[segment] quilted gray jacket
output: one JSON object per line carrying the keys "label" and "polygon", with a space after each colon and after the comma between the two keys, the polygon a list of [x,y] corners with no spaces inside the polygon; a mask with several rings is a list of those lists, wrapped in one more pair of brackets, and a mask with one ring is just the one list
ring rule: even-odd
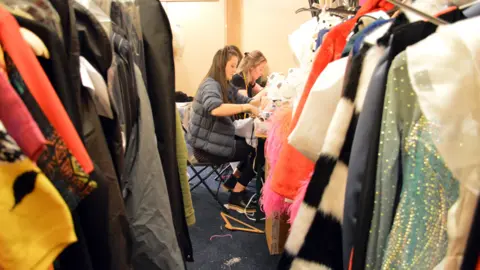
{"label": "quilted gray jacket", "polygon": [[[194,148],[202,150],[213,155],[224,157],[232,157],[235,151],[235,129],[232,117],[216,117],[211,115],[211,111],[218,107],[223,103],[221,85],[216,81],[209,77],[200,85],[195,98],[192,104],[192,108],[189,129],[188,142]],[[244,104],[250,102],[251,98],[239,94],[237,89],[232,86],[230,93],[237,104]]]}

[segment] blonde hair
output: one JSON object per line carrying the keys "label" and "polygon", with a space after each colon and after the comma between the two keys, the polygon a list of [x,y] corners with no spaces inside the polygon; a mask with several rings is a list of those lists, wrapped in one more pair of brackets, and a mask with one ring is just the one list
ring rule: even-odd
{"label": "blonde hair", "polygon": [[[255,68],[264,62],[267,62],[267,60],[263,53],[257,50],[256,50],[249,53],[246,53],[237,70],[237,73],[241,74],[246,77],[247,82],[245,83],[249,84],[251,81],[250,69]],[[264,75],[263,73],[262,76]]]}

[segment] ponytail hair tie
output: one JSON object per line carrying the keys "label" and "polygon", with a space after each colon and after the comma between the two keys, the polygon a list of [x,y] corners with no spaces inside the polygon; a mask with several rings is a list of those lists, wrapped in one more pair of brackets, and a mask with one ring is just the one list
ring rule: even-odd
{"label": "ponytail hair tie", "polygon": [[249,55],[249,52],[245,52],[244,55],[245,57]]}

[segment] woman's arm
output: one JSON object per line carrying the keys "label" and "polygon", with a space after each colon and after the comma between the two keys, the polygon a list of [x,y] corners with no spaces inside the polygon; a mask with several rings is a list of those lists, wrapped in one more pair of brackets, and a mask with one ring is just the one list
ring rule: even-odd
{"label": "woman's arm", "polygon": [[267,95],[268,91],[267,91],[264,89],[262,89],[258,94],[253,97],[253,99],[248,103],[250,104],[257,107],[260,106],[262,98]]}
{"label": "woman's arm", "polygon": [[264,88],[262,87],[257,83],[256,82],[252,89],[252,93],[254,97],[255,96],[263,91]]}
{"label": "woman's arm", "polygon": [[210,112],[214,116],[220,117],[231,116],[242,113],[247,112],[256,115],[258,114],[258,109],[255,107],[249,104],[230,104],[224,103]]}

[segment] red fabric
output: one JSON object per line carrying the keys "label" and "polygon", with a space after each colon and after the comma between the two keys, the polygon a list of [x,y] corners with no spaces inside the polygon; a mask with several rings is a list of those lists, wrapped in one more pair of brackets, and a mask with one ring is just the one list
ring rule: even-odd
{"label": "red fabric", "polygon": [[17,143],[22,150],[31,160],[36,161],[39,156],[45,147],[46,140],[27,108],[18,94],[12,87],[4,74],[0,72],[0,119],[9,133]]}
{"label": "red fabric", "polygon": [[0,7],[0,41],[5,51],[9,54],[31,93],[50,122],[87,174],[93,171],[93,164],[87,152],[70,119],[44,71],[30,47],[24,40],[20,33],[20,29],[18,24],[14,17],[7,11]]}
{"label": "red fabric", "polygon": [[349,259],[349,265],[348,270],[352,270],[353,257],[354,253],[354,248],[352,248]]}
{"label": "red fabric", "polygon": [[[346,44],[346,38],[352,30],[358,18],[368,13],[378,10],[390,10],[395,6],[384,0],[370,0],[363,5],[354,18],[333,28],[327,35],[325,40],[322,44],[320,50],[315,59],[301,98],[291,123],[290,132],[295,128],[311,89],[321,73],[329,63],[341,57],[341,54]],[[301,182],[308,179],[314,168],[314,163],[305,157],[293,147],[287,144],[282,148],[277,166],[273,172],[271,187],[274,192],[289,199],[294,199]]]}

